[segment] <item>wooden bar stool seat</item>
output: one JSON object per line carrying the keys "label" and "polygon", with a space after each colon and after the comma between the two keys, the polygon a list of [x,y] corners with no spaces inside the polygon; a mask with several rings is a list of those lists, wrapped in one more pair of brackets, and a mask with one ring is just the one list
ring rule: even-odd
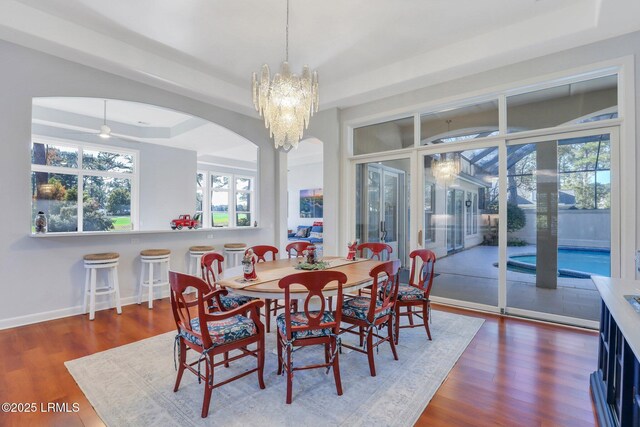
{"label": "wooden bar stool seat", "polygon": [[[102,253],[88,254],[83,257],[86,274],[85,285],[83,297],[83,313],[87,313],[87,298],[89,298],[89,319],[94,321],[95,315],[96,295],[107,295],[114,294],[115,304],[117,313],[121,314],[122,310],[121,308],[117,268],[119,261],[119,253],[110,252],[108,253]],[[100,270],[104,271],[106,274],[105,286],[97,288],[97,272]]]}
{"label": "wooden bar stool seat", "polygon": [[207,252],[211,252],[215,250],[215,246],[205,245],[198,245],[189,247],[189,258],[188,275],[199,276],[200,264],[202,256]]}
{"label": "wooden bar stool seat", "polygon": [[[149,309],[153,309],[153,289],[160,286],[169,285],[169,268],[171,250],[166,249],[147,249],[140,252],[141,265],[139,289],[138,294],[138,304],[141,304],[142,300],[143,287],[148,287],[148,305]],[[156,279],[154,271],[157,267],[158,273]]]}

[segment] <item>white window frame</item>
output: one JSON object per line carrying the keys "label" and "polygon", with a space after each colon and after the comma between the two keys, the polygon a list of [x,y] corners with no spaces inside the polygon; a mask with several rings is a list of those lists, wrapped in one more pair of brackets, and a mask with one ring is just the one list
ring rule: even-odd
{"label": "white window frame", "polygon": [[[208,219],[207,224],[203,224],[203,228],[242,228],[251,227],[257,221],[256,214],[256,177],[251,175],[212,171],[199,171],[196,173],[205,173],[206,183],[205,193],[206,192],[203,209],[203,218],[206,214]],[[214,211],[210,208],[214,191],[219,193],[226,192],[227,196],[229,221],[227,226],[215,226],[210,219]],[[249,211],[237,211],[236,206],[236,196],[241,193],[250,194]],[[213,189],[211,181],[212,176],[223,176],[229,178],[229,184],[227,189]],[[237,190],[236,179],[250,179],[250,190]],[[237,213],[245,214],[249,214],[250,220],[249,224],[245,226],[239,226],[237,223]]]}
{"label": "white window frame", "polygon": [[[130,181],[131,207],[130,217],[132,226],[131,230],[123,230],[122,232],[138,230],[139,226],[139,200],[138,196],[139,186],[139,151],[123,148],[106,147],[101,145],[88,143],[80,143],[76,141],[69,141],[65,139],[37,136],[33,135],[31,143],[31,151],[34,143],[72,148],[78,150],[77,168],[59,166],[37,165],[31,163],[30,173],[37,172],[72,175],[77,176],[77,231],[74,233],[83,233],[83,201],[84,187],[83,178],[86,176],[98,176],[106,178],[126,179]],[[131,173],[127,172],[117,172],[92,170],[83,168],[83,152],[85,149],[95,151],[105,152],[123,155],[129,155],[132,157],[133,169]],[[104,233],[116,233],[119,231],[104,231]]]}

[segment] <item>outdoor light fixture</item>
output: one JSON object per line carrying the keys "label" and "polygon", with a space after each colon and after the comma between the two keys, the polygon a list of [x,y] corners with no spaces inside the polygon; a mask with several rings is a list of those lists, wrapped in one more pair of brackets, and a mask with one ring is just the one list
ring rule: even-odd
{"label": "outdoor light fixture", "polygon": [[282,63],[280,73],[275,74],[271,81],[269,68],[267,64],[263,64],[259,80],[256,72],[253,73],[253,102],[256,109],[265,121],[265,125],[270,131],[270,136],[273,137],[276,149],[282,146],[285,151],[297,146],[303,135],[303,131],[308,127],[310,117],[318,111],[318,76],[316,72],[311,73],[308,66],[304,65],[301,76],[291,73],[288,62],[289,40],[289,0],[287,0],[286,17],[286,32],[285,61]]}

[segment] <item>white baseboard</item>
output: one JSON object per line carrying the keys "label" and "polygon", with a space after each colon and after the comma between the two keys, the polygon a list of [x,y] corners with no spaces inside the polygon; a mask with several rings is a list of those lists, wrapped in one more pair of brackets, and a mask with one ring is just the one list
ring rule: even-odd
{"label": "white baseboard", "polygon": [[[20,316],[4,319],[0,319],[0,330],[27,325],[67,317],[83,314],[82,307],[80,304],[79,306],[70,307],[56,310]],[[113,298],[104,298],[104,301],[96,302],[96,311],[106,310],[114,307],[113,302]],[[129,297],[121,298],[121,306],[137,304],[137,296],[131,296]],[[165,298],[169,296],[169,289],[162,289],[160,295],[159,299]],[[148,301],[145,294],[143,297],[143,304]]]}

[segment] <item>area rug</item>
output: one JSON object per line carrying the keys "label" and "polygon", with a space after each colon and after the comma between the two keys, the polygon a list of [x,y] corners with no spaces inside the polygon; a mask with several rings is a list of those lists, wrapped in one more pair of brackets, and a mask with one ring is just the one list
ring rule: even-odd
{"label": "area rug", "polygon": [[[337,396],[332,372],[326,375],[324,369],[295,372],[292,405],[285,404],[286,385],[285,377],[276,375],[277,358],[270,349],[275,348],[275,333],[267,334],[266,364],[264,374],[266,389],[260,390],[255,373],[214,390],[208,418],[203,420],[200,416],[204,388],[191,373],[185,371],[179,392],[172,392],[175,379],[173,354],[174,332],[168,333],[64,363],[99,415],[108,426],[141,426],[145,425],[168,426],[317,426],[321,425],[348,426],[408,426],[413,425],[483,323],[482,319],[443,312],[434,311],[431,327],[433,341],[427,341],[424,328],[402,329],[398,349],[399,360],[395,362],[388,344],[382,344],[375,357],[377,376],[371,378],[366,355],[353,351],[340,354],[340,366],[344,395]],[[227,368],[216,368],[216,382],[255,367],[255,358],[242,358]],[[294,364],[323,363],[325,358],[321,346],[313,346],[294,353]],[[353,343],[357,336],[344,337],[345,342]]]}

